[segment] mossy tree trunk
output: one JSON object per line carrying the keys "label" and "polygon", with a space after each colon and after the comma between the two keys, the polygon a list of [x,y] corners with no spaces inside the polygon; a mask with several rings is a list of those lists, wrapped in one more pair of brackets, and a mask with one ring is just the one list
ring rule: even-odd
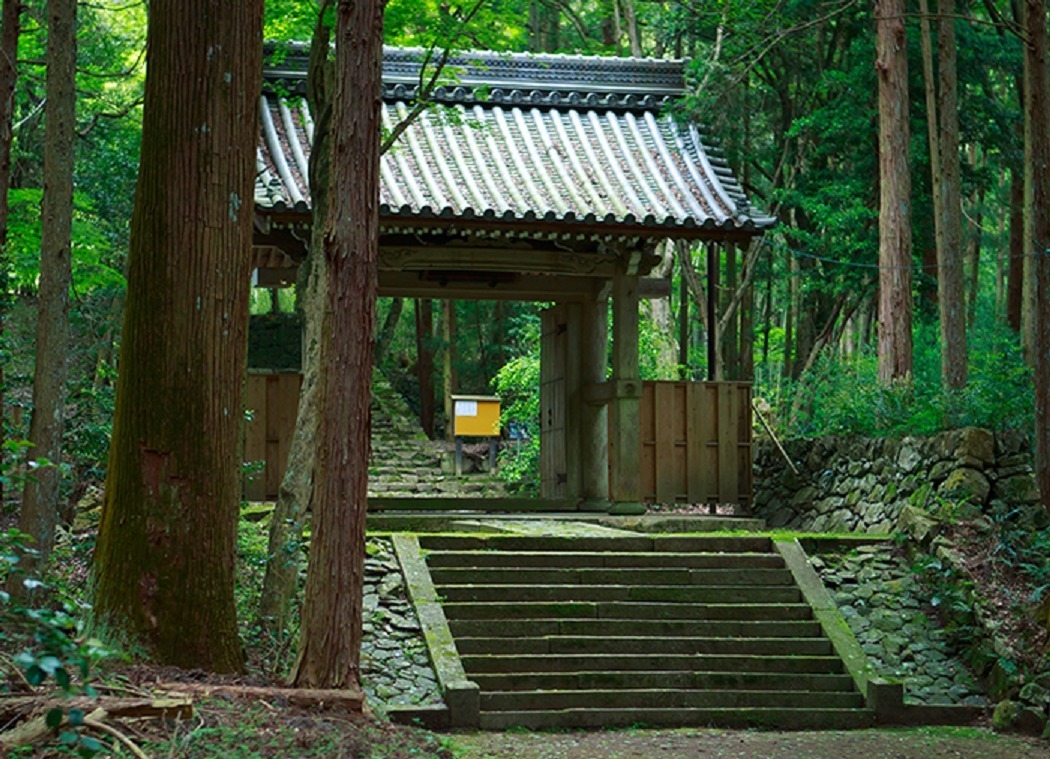
{"label": "mossy tree trunk", "polygon": [[155,0],[150,7],[141,163],[131,228],[128,281],[115,415],[103,509],[95,558],[97,619],[110,630],[141,646],[158,663],[233,672],[243,666],[234,606],[235,539],[241,483],[240,454],[258,106],[261,77],[262,0],[229,3],[206,0]]}
{"label": "mossy tree trunk", "polygon": [[36,554],[24,556],[23,567],[28,571],[45,561],[52,551],[58,518],[61,481],[62,438],[64,427],[69,329],[69,294],[71,283],[71,255],[75,124],[76,24],[76,0],[49,0],[47,7],[48,28],[45,120],[44,185],[41,215],[41,249],[33,389],[33,408],[29,436],[29,462],[47,460],[51,464],[32,469],[25,485],[18,529],[34,537]]}
{"label": "mossy tree trunk", "polygon": [[333,101],[331,185],[323,248],[327,264],[329,305],[322,345],[324,371],[320,391],[324,410],[320,425],[320,445],[315,478],[313,523],[299,653],[291,680],[299,687],[359,688],[360,672],[371,395],[378,268],[380,114],[383,0],[338,0],[336,18],[335,96]]}
{"label": "mossy tree trunk", "polygon": [[269,530],[267,565],[258,610],[259,624],[273,638],[286,634],[291,605],[299,580],[300,554],[305,518],[312,500],[319,424],[319,396],[323,327],[327,303],[327,268],[323,250],[328,206],[327,201],[331,164],[331,146],[330,135],[333,67],[330,55],[330,30],[325,17],[332,0],[324,0],[319,9],[313,35],[307,81],[307,99],[315,120],[315,135],[310,155],[309,176],[312,210],[311,241],[300,278],[301,306],[304,327],[303,376],[295,425],[284,475],[279,490]]}

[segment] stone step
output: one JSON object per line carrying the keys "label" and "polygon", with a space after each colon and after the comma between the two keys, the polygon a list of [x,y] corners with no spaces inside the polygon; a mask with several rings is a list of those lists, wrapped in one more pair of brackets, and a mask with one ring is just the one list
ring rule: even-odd
{"label": "stone step", "polygon": [[560,602],[447,602],[443,604],[446,617],[451,620],[482,619],[506,620],[555,618],[596,619],[743,620],[807,620],[812,618],[812,612],[808,604],[796,603],[770,604],[698,604],[565,601]]}
{"label": "stone step", "polygon": [[745,656],[829,656],[834,652],[831,644],[826,638],[791,638],[785,637],[731,638],[678,637],[649,639],[633,637],[584,637],[552,635],[532,638],[480,637],[457,637],[455,643],[461,655],[484,654],[620,654],[628,656],[650,653],[683,654],[719,654]]}
{"label": "stone step", "polygon": [[453,602],[468,601],[591,601],[595,602],[610,601],[659,602],[707,604],[759,604],[800,603],[802,593],[794,586],[721,586],[679,585],[661,586],[603,585],[550,585],[542,586],[472,585],[444,585],[439,588],[439,593],[445,600]]}
{"label": "stone step", "polygon": [[614,553],[604,552],[561,552],[555,553],[535,551],[445,551],[433,552],[426,558],[430,568],[477,567],[499,567],[511,565],[518,567],[567,568],[654,568],[729,569],[736,568],[759,569],[779,569],[785,567],[780,555],[764,553],[679,553],[657,552]]}
{"label": "stone step", "polygon": [[464,550],[545,552],[624,552],[694,553],[771,553],[773,544],[768,537],[754,536],[711,536],[697,535],[683,536],[671,535],[627,537],[567,537],[555,536],[547,537],[499,535],[494,536],[420,535],[419,541],[422,548],[427,551]]}
{"label": "stone step", "polygon": [[532,729],[586,729],[621,726],[693,727],[703,725],[716,725],[727,728],[822,729],[826,730],[863,728],[874,726],[874,713],[867,709],[752,708],[676,708],[658,709],[636,708],[604,709],[583,708],[549,711],[481,712],[480,728],[490,730],[501,730],[522,726]]}
{"label": "stone step", "polygon": [[547,691],[564,690],[648,689],[657,688],[671,689],[750,690],[852,691],[854,682],[847,674],[752,672],[699,672],[687,670],[660,670],[656,671],[584,671],[529,673],[516,672],[512,673],[471,674],[471,679],[478,683],[482,691],[542,690]]}
{"label": "stone step", "polygon": [[763,676],[768,673],[789,675],[812,674],[840,674],[844,672],[841,660],[835,656],[827,655],[808,656],[804,655],[784,656],[777,654],[767,656],[732,654],[684,654],[638,653],[625,657],[617,653],[575,654],[469,654],[461,651],[463,666],[471,676],[486,674],[513,674],[517,676],[526,676],[531,673],[598,672],[632,672],[666,670],[713,673],[729,675],[745,673]]}
{"label": "stone step", "polygon": [[794,586],[794,578],[787,569],[753,569],[747,568],[721,569],[589,568],[522,568],[514,565],[514,556],[507,556],[507,566],[496,568],[478,568],[460,567],[431,569],[431,575],[435,585],[489,584],[516,585],[564,585],[575,584],[586,585],[695,586]]}
{"label": "stone step", "polygon": [[743,621],[733,620],[711,621],[678,621],[631,619],[617,620],[613,619],[585,620],[532,619],[528,620],[451,620],[448,627],[456,638],[538,638],[562,636],[628,638],[637,637],[652,638],[703,638],[730,637],[747,639],[762,638],[814,638],[823,635],[820,623],[814,620],[804,621]]}
{"label": "stone step", "polygon": [[588,708],[595,709],[620,709],[635,708],[658,709],[683,708],[728,708],[732,707],[834,709],[856,709],[864,706],[864,698],[857,692],[782,690],[759,690],[643,689],[627,689],[482,692],[480,698],[482,711],[503,712],[559,710]]}

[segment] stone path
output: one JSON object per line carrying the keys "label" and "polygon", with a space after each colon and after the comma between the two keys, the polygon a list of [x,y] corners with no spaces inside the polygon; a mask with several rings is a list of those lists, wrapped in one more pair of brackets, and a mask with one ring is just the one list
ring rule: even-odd
{"label": "stone path", "polygon": [[415,612],[407,599],[402,575],[389,539],[369,538],[367,546],[362,657],[364,688],[371,705],[422,705],[443,703]]}
{"label": "stone path", "polygon": [[887,677],[906,680],[906,700],[931,705],[960,704],[986,706],[987,702],[978,685],[964,663],[952,654],[945,633],[925,613],[928,596],[904,559],[891,555],[892,545],[887,543],[861,547],[851,554],[812,556],[811,561],[838,604],[841,612],[879,674]]}

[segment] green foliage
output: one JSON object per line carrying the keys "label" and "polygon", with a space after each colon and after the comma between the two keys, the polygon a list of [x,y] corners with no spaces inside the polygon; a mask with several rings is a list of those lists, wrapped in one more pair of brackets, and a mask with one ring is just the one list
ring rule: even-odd
{"label": "green foliage", "polygon": [[[987,310],[979,311],[979,320],[970,330],[969,382],[962,392],[951,393],[941,390],[939,337],[936,323],[920,322],[916,328],[915,353],[915,374],[912,382],[885,386],[877,380],[877,357],[872,347],[855,357],[847,357],[825,350],[808,374],[795,383],[761,382],[756,392],[782,408],[778,420],[783,431],[790,436],[854,435],[869,436],[931,435],[944,430],[970,425],[992,429],[1031,429],[1033,418],[1030,370],[1023,363],[1016,337]],[[800,410],[796,419],[790,419],[784,410],[794,403]]]}
{"label": "green foliage", "polygon": [[[28,684],[35,687],[52,683],[65,695],[97,695],[91,683],[98,663],[114,654],[99,640],[89,635],[86,614],[88,607],[81,603],[59,582],[45,582],[21,573],[21,557],[33,553],[30,536],[13,529],[0,534],[0,586],[12,580],[21,586],[22,592],[14,596],[0,590],[0,648],[17,652],[12,661]],[[84,716],[81,709],[55,707],[46,714],[46,723],[56,734],[57,743],[85,757],[93,756],[102,750],[102,745],[94,738],[81,732]]]}
{"label": "green foliage", "polygon": [[505,481],[518,487],[523,494],[536,495],[539,491],[540,434],[540,408],[539,404],[540,360],[538,355],[531,353],[513,358],[498,372],[494,380],[495,391],[502,401],[501,426],[506,429],[516,429],[521,436],[511,441],[500,453],[499,474]]}

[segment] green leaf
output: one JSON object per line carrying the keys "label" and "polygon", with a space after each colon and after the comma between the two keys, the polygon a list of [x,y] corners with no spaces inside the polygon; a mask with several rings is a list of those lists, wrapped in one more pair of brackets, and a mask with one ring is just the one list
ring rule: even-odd
{"label": "green leaf", "polygon": [[69,724],[74,727],[82,725],[84,720],[84,713],[82,709],[78,708],[71,708],[68,715]]}
{"label": "green leaf", "polygon": [[9,603],[10,599],[10,595],[4,591],[0,591],[0,604],[5,604]]}
{"label": "green leaf", "polygon": [[27,682],[32,686],[40,685],[46,678],[46,673],[38,666],[34,664],[26,670],[25,675]]}
{"label": "green leaf", "polygon": [[64,716],[63,712],[61,708],[53,708],[46,713],[45,722],[48,728],[55,731],[62,723]]}
{"label": "green leaf", "polygon": [[98,691],[92,685],[88,684],[83,686],[83,691],[86,696],[90,698],[98,698]]}
{"label": "green leaf", "polygon": [[58,669],[62,666],[62,662],[57,657],[51,656],[44,656],[37,662],[37,666],[44,671],[45,674],[53,676]]}
{"label": "green leaf", "polygon": [[79,737],[76,732],[67,730],[61,733],[58,740],[62,744],[71,746],[77,744],[79,740]]}
{"label": "green leaf", "polygon": [[23,584],[26,589],[31,591],[40,588],[46,587],[45,583],[41,581],[34,578],[27,578],[23,580]]}
{"label": "green leaf", "polygon": [[68,691],[71,689],[71,679],[69,673],[64,667],[59,667],[54,673],[54,678],[61,689]]}
{"label": "green leaf", "polygon": [[91,757],[102,751],[103,746],[99,740],[89,736],[81,736],[78,752],[83,757]]}

